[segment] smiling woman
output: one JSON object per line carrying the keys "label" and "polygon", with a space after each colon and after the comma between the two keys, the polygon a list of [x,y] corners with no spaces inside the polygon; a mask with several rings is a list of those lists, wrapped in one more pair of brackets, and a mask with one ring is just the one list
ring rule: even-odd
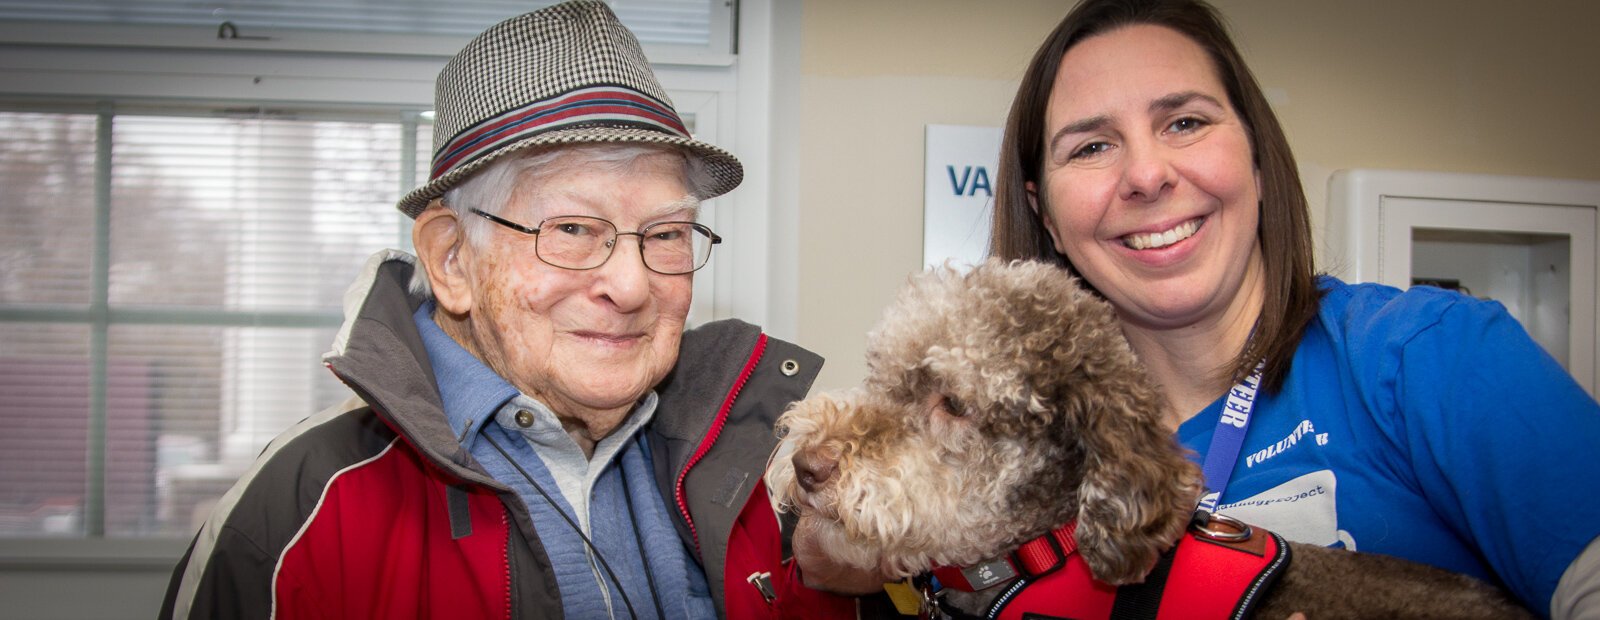
{"label": "smiling woman", "polygon": [[[1597,613],[1600,582],[1600,499],[1588,493],[1574,501],[1569,489],[1593,486],[1582,471],[1600,469],[1600,407],[1497,305],[1442,291],[1353,285],[1314,275],[1309,217],[1297,169],[1275,115],[1212,7],[1198,0],[1086,0],[1071,11],[1038,50],[1023,79],[1008,118],[997,183],[993,253],[1003,258],[1047,260],[1069,268],[1112,305],[1124,336],[1164,395],[1164,422],[1204,467],[1207,489],[1199,504],[1278,531],[1293,540],[1390,554],[1502,583],[1535,611],[1563,618]],[[1521,411],[1514,436],[1504,433],[1505,411]],[[1410,533],[1403,541],[1389,534],[1397,527]]]}
{"label": "smiling woman", "polygon": [[[1246,125],[1228,102],[1227,92],[1205,50],[1188,38],[1168,28],[1140,25],[1092,37],[1067,52],[1058,71],[1046,114],[1050,146],[1038,184],[1028,185],[1054,247],[1117,308],[1129,339],[1148,342],[1179,327],[1201,326],[1223,340],[1177,351],[1170,347],[1152,347],[1145,364],[1175,366],[1181,361],[1153,358],[1166,351],[1212,368],[1224,368],[1246,341],[1258,315],[1264,286],[1261,251],[1256,241],[1258,186]],[[1184,411],[1198,410],[1215,397],[1208,388],[1187,399],[1172,398],[1174,427]]]}

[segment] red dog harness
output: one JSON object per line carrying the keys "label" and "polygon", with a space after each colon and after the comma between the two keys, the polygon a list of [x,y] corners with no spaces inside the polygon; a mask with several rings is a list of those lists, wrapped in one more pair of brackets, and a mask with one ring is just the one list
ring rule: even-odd
{"label": "red dog harness", "polygon": [[[1203,618],[1245,618],[1290,561],[1289,547],[1282,538],[1266,530],[1258,530],[1230,518],[1201,512],[1176,546],[1162,555],[1143,583],[1117,587],[1094,579],[1081,555],[1076,553],[1073,522],[1022,545],[1011,556],[969,567],[939,567],[932,572],[937,582],[924,584],[924,618],[980,618],[1001,620],[1098,619],[1139,619],[1172,620]],[[977,591],[1000,586],[1005,587],[985,612],[978,617],[942,608],[937,588]]]}

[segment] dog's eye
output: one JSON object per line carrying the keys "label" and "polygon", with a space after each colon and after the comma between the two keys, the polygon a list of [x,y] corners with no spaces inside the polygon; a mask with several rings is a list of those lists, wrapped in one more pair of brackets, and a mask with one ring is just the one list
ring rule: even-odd
{"label": "dog's eye", "polygon": [[947,395],[942,397],[940,403],[940,407],[949,415],[956,417],[964,417],[967,412],[963,402]]}

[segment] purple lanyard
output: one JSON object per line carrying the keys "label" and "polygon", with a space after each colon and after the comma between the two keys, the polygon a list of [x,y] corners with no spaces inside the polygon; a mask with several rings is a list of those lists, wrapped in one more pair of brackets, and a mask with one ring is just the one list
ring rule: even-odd
{"label": "purple lanyard", "polygon": [[1248,376],[1229,391],[1222,406],[1217,427],[1209,447],[1202,469],[1206,486],[1206,492],[1200,501],[1199,508],[1208,512],[1214,512],[1222,493],[1226,488],[1239,456],[1245,436],[1248,430],[1265,361],[1261,360]]}

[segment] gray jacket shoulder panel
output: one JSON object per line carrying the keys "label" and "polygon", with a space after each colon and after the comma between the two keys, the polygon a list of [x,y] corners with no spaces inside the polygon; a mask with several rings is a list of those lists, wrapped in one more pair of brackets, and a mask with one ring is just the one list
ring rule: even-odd
{"label": "gray jacket shoulder panel", "polygon": [[[714,322],[686,334],[678,368],[657,390],[661,396],[652,441],[658,478],[675,482],[661,488],[664,499],[678,518],[674,520],[687,547],[699,550],[711,590],[721,614],[725,594],[724,567],[728,537],[741,510],[751,498],[777,440],[772,425],[790,403],[806,396],[822,364],[822,357],[785,341],[769,337],[757,356],[763,338],[757,327],[737,321]],[[675,481],[684,475],[683,500],[693,520],[693,528],[682,520]],[[733,404],[720,420],[718,415],[729,398]]]}

